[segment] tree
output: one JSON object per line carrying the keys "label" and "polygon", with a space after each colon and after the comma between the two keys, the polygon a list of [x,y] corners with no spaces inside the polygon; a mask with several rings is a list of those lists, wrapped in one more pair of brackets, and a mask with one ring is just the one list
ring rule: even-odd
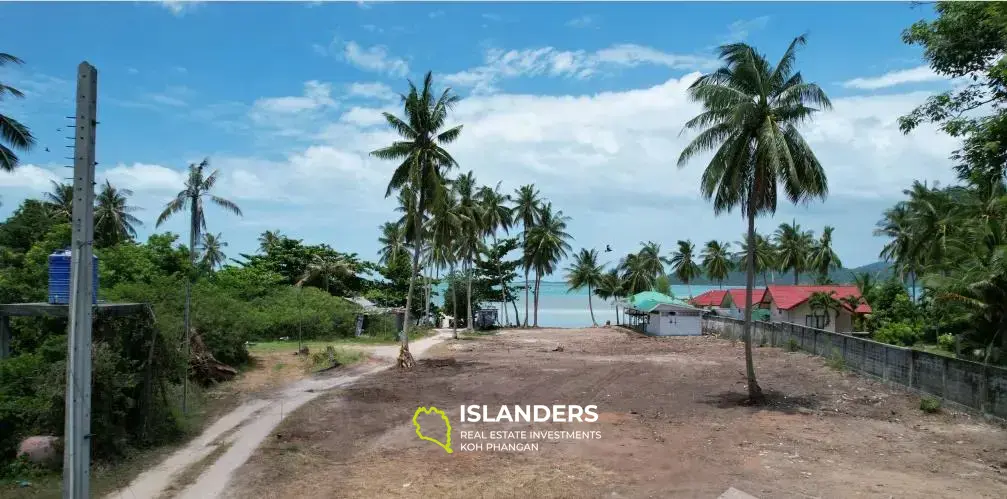
{"label": "tree", "polygon": [[826,327],[832,320],[830,313],[834,313],[837,321],[840,313],[844,306],[844,304],[834,297],[835,291],[823,292],[817,291],[812,293],[808,300],[808,305],[816,316],[818,316],[817,312],[821,311],[824,318],[824,323],[819,323],[812,326],[820,329]]}
{"label": "tree", "polygon": [[554,212],[551,203],[545,203],[542,207],[539,222],[528,234],[525,243],[525,252],[535,273],[534,309],[533,326],[538,328],[538,312],[540,284],[543,277],[552,273],[559,261],[566,257],[570,247],[568,241],[571,237],[566,231],[569,218],[558,210]]}
{"label": "tree", "polygon": [[[19,158],[12,149],[23,152],[29,152],[34,148],[36,141],[28,127],[9,116],[0,113],[0,170],[11,172],[19,165]],[[23,98],[24,94],[16,88],[0,83],[0,102],[8,95],[17,98]],[[22,65],[23,61],[15,56],[5,53],[0,53],[0,67],[10,64]]]}
{"label": "tree", "polygon": [[669,262],[676,277],[688,286],[690,298],[693,296],[691,289],[690,281],[702,274],[702,270],[699,265],[695,262],[694,258],[695,246],[688,240],[678,240],[678,250],[674,252]]}
{"label": "tree", "polygon": [[281,241],[287,238],[278,230],[271,231],[267,230],[262,233],[258,238],[259,246],[259,251],[266,254],[272,248],[281,242]]}
{"label": "tree", "polygon": [[[487,283],[492,293],[492,286],[499,282],[510,283],[517,279],[517,269],[522,265],[522,257],[511,260],[506,259],[507,255],[520,246],[520,237],[510,237],[499,239],[486,248],[483,257],[476,261],[478,279]],[[516,301],[518,296],[515,288],[505,285],[501,305],[505,310],[509,302],[513,308],[516,323],[519,318]],[[496,298],[494,292],[490,295],[495,302]]]}
{"label": "tree", "polygon": [[331,293],[330,284],[330,278],[343,276],[354,273],[352,269],[342,257],[338,256],[315,254],[302,276],[295,286],[300,287],[307,282],[320,277],[324,284],[324,288],[327,293]]}
{"label": "tree", "polygon": [[222,240],[220,232],[216,235],[208,233],[203,235],[203,254],[201,260],[201,265],[211,272],[220,267],[226,260],[226,256],[223,252],[223,248],[229,245]]}
{"label": "tree", "polygon": [[529,275],[532,266],[528,250],[527,237],[529,233],[541,219],[542,206],[538,191],[533,184],[528,184],[517,189],[514,198],[514,205],[512,209],[512,220],[521,222],[523,230],[522,235],[522,245],[524,249],[524,261],[525,284],[524,288],[525,292],[525,311],[524,328],[529,326],[529,292],[530,288]]}
{"label": "tree", "polygon": [[838,269],[842,267],[842,263],[838,255],[831,246],[834,227],[829,226],[825,226],[821,237],[817,243],[813,247],[809,256],[809,261],[810,267],[818,272],[820,276],[827,277],[830,271],[834,269]]}
{"label": "tree", "polygon": [[[402,139],[384,148],[373,151],[370,154],[380,159],[402,161],[394,170],[386,192],[386,196],[407,187],[417,198],[414,210],[417,215],[413,223],[413,236],[416,241],[422,241],[423,214],[429,211],[431,205],[445,191],[444,172],[458,165],[455,160],[444,147],[453,142],[460,136],[462,125],[445,129],[450,109],[460,100],[447,87],[438,98],[434,95],[432,71],[425,75],[421,91],[409,80],[409,92],[402,97],[404,119],[386,112],[382,113],[387,123]],[[415,278],[420,271],[419,264],[421,244],[416,243],[413,249],[413,273],[407,298],[406,314],[398,365],[404,368],[412,367],[414,362],[408,348],[408,333],[411,322],[410,314]]]}
{"label": "tree", "polygon": [[625,290],[624,283],[617,269],[611,269],[603,275],[594,293],[604,300],[612,299],[615,306],[616,316],[616,325],[621,323],[619,315],[618,303],[618,299],[625,296]]}
{"label": "tree", "polygon": [[[778,63],[773,67],[763,55],[747,44],[735,43],[720,47],[720,57],[726,65],[712,73],[701,77],[689,87],[689,96],[703,105],[704,111],[685,124],[686,129],[702,130],[682,152],[678,161],[679,168],[696,156],[712,150],[713,155],[701,178],[701,191],[706,199],[712,199],[717,214],[739,207],[748,221],[748,248],[756,247],[755,220],[762,213],[776,213],[778,184],[793,203],[803,203],[815,198],[824,198],[827,192],[826,174],[814,153],[798,131],[798,126],[809,120],[821,109],[832,108],[829,99],[816,84],[805,82],[800,72],[794,72],[797,48],[806,44],[805,36],[794,39]],[[762,400],[762,392],[757,382],[751,353],[752,299],[755,270],[755,251],[749,251],[747,257],[746,300],[744,335],[749,399],[754,402]]]}
{"label": "tree", "polygon": [[730,244],[726,242],[722,243],[715,240],[712,240],[707,242],[701,255],[703,268],[708,278],[717,281],[721,290],[723,287],[723,281],[728,277],[734,266],[729,252]]}
{"label": "tree", "polygon": [[651,270],[646,260],[638,253],[630,253],[621,260],[617,268],[621,274],[621,279],[628,294],[631,295],[641,292],[651,290],[655,287],[656,279]]}
{"label": "tree", "polygon": [[778,268],[781,272],[794,271],[794,285],[799,285],[799,274],[809,267],[809,258],[814,241],[811,231],[803,231],[800,225],[794,221],[790,224],[781,223],[774,236]]}
{"label": "tree", "polygon": [[73,196],[73,185],[69,183],[58,183],[54,181],[49,181],[52,185],[52,191],[44,194],[45,203],[52,211],[53,215],[59,217],[66,222],[71,222],[72,218]]}
{"label": "tree", "polygon": [[594,316],[592,299],[593,291],[601,286],[603,271],[603,266],[598,264],[598,252],[593,249],[590,250],[583,248],[575,255],[573,264],[566,269],[567,273],[566,279],[569,287],[569,291],[574,291],[587,287],[588,294],[589,308],[593,325],[597,327],[597,322]]}
{"label": "tree", "polygon": [[462,262],[467,281],[467,309],[466,326],[468,330],[472,330],[472,320],[474,316],[472,302],[472,283],[474,262],[483,251],[482,236],[485,232],[482,226],[483,222],[483,211],[476,199],[476,182],[473,172],[469,171],[468,173],[461,175],[452,182],[452,187],[458,198],[458,209],[462,216],[460,229],[458,234],[457,247],[458,255]]}
{"label": "tree", "polygon": [[[493,246],[496,246],[498,229],[508,234],[512,224],[511,209],[506,205],[510,200],[510,196],[500,192],[500,182],[494,187],[483,186],[479,191],[477,198],[480,204],[480,209],[482,216],[482,228],[485,235],[491,237]],[[509,323],[506,306],[507,296],[507,281],[500,280],[504,324]],[[498,269],[502,280],[504,274]]]}
{"label": "tree", "polygon": [[[190,274],[186,281],[186,287],[183,324],[186,348],[186,380],[188,376],[188,364],[190,356],[190,325],[192,284],[195,277],[194,271],[196,254],[195,246],[200,237],[200,233],[207,228],[204,210],[204,202],[207,198],[214,204],[238,216],[243,216],[240,208],[230,200],[210,194],[217,181],[219,170],[215,170],[204,177],[204,169],[209,166],[209,160],[205,159],[198,164],[190,164],[185,186],[166,206],[155,223],[158,227],[173,215],[188,209],[190,226],[189,253]],[[187,381],[183,383],[183,413],[187,411],[186,401]]]}
{"label": "tree", "polygon": [[[456,194],[452,191],[448,191],[445,195],[437,200],[432,207],[431,217],[428,222],[431,248],[431,261],[435,268],[437,278],[441,270],[448,269],[450,275],[455,275],[455,266],[458,261],[458,254],[456,240],[458,233],[461,229],[463,217],[460,213]],[[457,286],[450,288],[453,302],[451,310],[454,317],[456,317]],[[454,336],[457,340],[457,318],[453,322]]]}
{"label": "tree", "polygon": [[[755,273],[763,275],[764,286],[768,286],[769,283],[766,274],[767,271],[775,268],[777,256],[775,249],[767,237],[756,232],[755,237],[756,242],[753,256],[755,260],[754,265]],[[748,250],[747,235],[743,235],[741,240],[737,242],[740,248],[739,252],[734,255],[737,260],[736,266],[740,267],[746,264],[749,253]]]}
{"label": "tree", "polygon": [[642,271],[650,275],[651,279],[655,279],[666,274],[664,266],[665,260],[661,255],[661,245],[651,241],[645,243],[641,243],[642,247],[638,254],[639,262]]}
{"label": "tree", "polygon": [[106,247],[115,245],[122,242],[134,239],[136,235],[135,225],[143,225],[142,221],[131,214],[141,209],[137,207],[128,205],[128,197],[133,195],[133,191],[126,189],[117,189],[106,180],[95,200],[94,225],[95,241],[98,247]]}
{"label": "tree", "polygon": [[385,222],[381,227],[381,235],[378,241],[382,245],[378,253],[380,258],[378,263],[386,264],[391,260],[396,258],[400,252],[404,251],[404,228],[402,224],[391,222]]}

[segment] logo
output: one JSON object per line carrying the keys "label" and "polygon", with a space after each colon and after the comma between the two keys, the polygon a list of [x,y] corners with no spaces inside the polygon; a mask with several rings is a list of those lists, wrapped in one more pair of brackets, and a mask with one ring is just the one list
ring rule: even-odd
{"label": "logo", "polygon": [[[451,425],[449,420],[444,411],[432,406],[430,407],[418,407],[415,412],[412,420],[417,436],[422,440],[431,442],[436,444],[445,450],[449,454],[453,453],[451,446]],[[445,437],[446,442],[442,442],[434,438],[424,435],[422,431],[421,426],[418,419],[421,414],[434,414],[439,415],[446,428]]]}

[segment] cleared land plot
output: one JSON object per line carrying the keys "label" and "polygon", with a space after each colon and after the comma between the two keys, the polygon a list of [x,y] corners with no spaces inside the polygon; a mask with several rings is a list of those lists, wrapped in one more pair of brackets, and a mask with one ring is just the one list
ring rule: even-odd
{"label": "cleared land plot", "polygon": [[[826,366],[825,360],[772,348],[756,348],[756,369],[771,402],[762,408],[741,406],[745,391],[742,344],[707,337],[659,339],[605,329],[510,331],[473,340],[447,342],[429,352],[413,372],[385,371],[318,398],[285,420],[235,475],[228,497],[631,497],[716,497],[731,486],[760,497],[1007,497],[1007,430],[961,413],[926,414],[919,410],[920,397]],[[480,424],[459,422],[461,404],[511,405],[542,404],[598,404],[599,423]],[[541,442],[537,452],[461,451],[460,431],[517,430],[600,430],[601,439]],[[444,408],[451,420],[453,455],[416,437],[411,419],[418,405]]]}

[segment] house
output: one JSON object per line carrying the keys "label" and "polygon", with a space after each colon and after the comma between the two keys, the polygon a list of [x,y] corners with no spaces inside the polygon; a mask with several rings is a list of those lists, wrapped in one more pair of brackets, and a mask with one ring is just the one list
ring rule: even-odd
{"label": "house", "polygon": [[[769,310],[771,321],[792,323],[834,332],[854,332],[853,318],[858,315],[868,314],[872,312],[870,305],[864,299],[855,285],[829,285],[815,286],[793,285],[769,285],[763,296],[761,305]],[[817,291],[828,294],[838,302],[837,308],[830,310],[813,309],[808,302]],[[853,309],[847,301],[848,297],[857,300],[857,304]]]}
{"label": "house", "polygon": [[[395,330],[400,333],[404,330],[405,314],[405,307],[380,307],[371,301],[363,297],[350,297],[344,299],[363,308],[361,316],[373,316],[384,315],[390,317],[394,322]],[[358,337],[360,335],[363,325],[363,321],[358,319],[356,328]]]}
{"label": "house", "polygon": [[655,336],[696,336],[701,335],[701,318],[703,310],[693,306],[686,302],[661,293],[649,291],[636,294],[623,303],[626,315],[635,329],[645,334]]}
{"label": "house", "polygon": [[695,307],[706,309],[712,309],[716,308],[727,309],[732,308],[733,303],[731,295],[728,290],[709,290],[691,299],[690,302]]}

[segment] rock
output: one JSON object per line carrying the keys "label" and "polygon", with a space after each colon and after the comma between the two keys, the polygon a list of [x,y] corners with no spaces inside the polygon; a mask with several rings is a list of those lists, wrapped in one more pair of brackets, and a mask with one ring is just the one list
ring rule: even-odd
{"label": "rock", "polygon": [[551,351],[556,352],[563,352],[564,350],[565,349],[561,346],[558,346]]}
{"label": "rock", "polygon": [[53,468],[58,468],[62,462],[62,445],[60,437],[50,436],[33,436],[25,439],[19,444],[17,456],[23,456],[32,463]]}

